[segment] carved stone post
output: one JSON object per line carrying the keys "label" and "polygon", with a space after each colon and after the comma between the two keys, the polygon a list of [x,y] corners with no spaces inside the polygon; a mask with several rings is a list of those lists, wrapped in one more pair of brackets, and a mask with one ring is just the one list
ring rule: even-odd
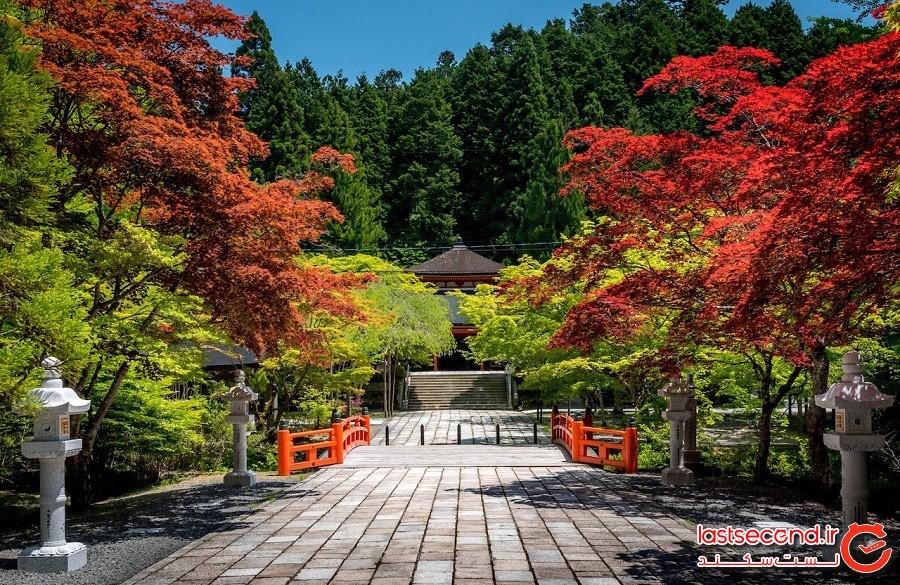
{"label": "carved stone post", "polygon": [[[65,541],[65,459],[78,453],[82,447],[82,439],[70,439],[70,415],[88,412],[92,402],[80,398],[72,389],[63,387],[58,367],[61,361],[50,356],[41,363],[44,370],[44,379],[41,387],[31,391],[31,398],[41,406],[34,424],[34,439],[21,444],[22,456],[40,460],[40,517],[41,545],[27,548],[20,553],[17,565],[19,570],[31,572],[70,572],[83,567],[88,559],[85,544]],[[24,409],[16,408],[16,412],[22,413]]]}
{"label": "carved stone post", "polygon": [[700,452],[697,448],[697,411],[696,388],[693,383],[693,376],[689,375],[687,379],[687,384],[690,388],[691,397],[687,400],[687,409],[690,414],[690,418],[685,423],[685,435],[683,457],[684,466],[694,472],[697,472],[702,466],[700,459]]}
{"label": "carved stone post", "polygon": [[224,484],[230,486],[253,486],[256,482],[256,475],[247,469],[247,425],[254,422],[255,418],[249,411],[249,401],[255,401],[258,397],[245,383],[245,374],[243,370],[237,370],[234,374],[235,385],[222,398],[230,402],[230,414],[226,417],[226,421],[234,426],[234,470],[225,475]]}
{"label": "carved stone post", "polygon": [[694,388],[680,378],[674,378],[657,393],[668,399],[668,409],[662,416],[670,423],[670,466],[662,471],[661,477],[663,485],[694,485],[694,475],[692,471],[684,467],[683,457],[684,441],[684,424],[690,417],[690,413],[687,409],[687,401],[693,397]]}
{"label": "carved stone post", "polygon": [[824,443],[829,449],[841,451],[841,492],[844,524],[845,528],[854,522],[862,524],[867,523],[867,503],[868,497],[867,482],[866,451],[878,451],[885,446],[885,436],[872,433],[872,409],[886,408],[892,405],[894,397],[880,392],[874,384],[865,381],[862,375],[862,361],[858,352],[850,351],[843,356],[842,363],[843,376],[840,381],[832,385],[825,393],[815,396],[815,402],[819,407],[835,409],[835,434],[824,434]]}

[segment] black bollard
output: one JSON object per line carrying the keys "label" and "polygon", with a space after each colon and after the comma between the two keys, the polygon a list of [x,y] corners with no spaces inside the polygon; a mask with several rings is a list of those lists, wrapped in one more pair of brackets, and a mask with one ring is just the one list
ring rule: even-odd
{"label": "black bollard", "polygon": [[461,425],[459,422],[457,425],[457,444],[460,445],[462,441],[461,436]]}
{"label": "black bollard", "polygon": [[390,439],[389,428],[386,424],[385,427],[385,445],[388,446],[390,445]]}
{"label": "black bollard", "polygon": [[533,440],[534,444],[538,444],[538,423],[534,421],[533,426]]}
{"label": "black bollard", "polygon": [[424,425],[420,425],[420,445],[424,445],[425,443],[425,430]]}
{"label": "black bollard", "polygon": [[496,423],[495,427],[496,431],[496,444],[500,446],[500,424]]}

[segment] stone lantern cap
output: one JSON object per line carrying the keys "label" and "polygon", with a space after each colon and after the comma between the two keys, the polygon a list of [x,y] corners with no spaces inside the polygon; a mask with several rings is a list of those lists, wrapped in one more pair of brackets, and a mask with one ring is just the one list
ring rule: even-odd
{"label": "stone lantern cap", "polygon": [[694,395],[695,389],[692,383],[688,380],[680,378],[672,378],[668,384],[658,391],[658,395],[665,397],[672,395],[685,396],[690,396]]}
{"label": "stone lantern cap", "polygon": [[843,375],[840,381],[830,386],[826,392],[815,397],[815,402],[817,406],[824,408],[849,409],[853,410],[868,409],[880,409],[890,407],[893,403],[895,397],[881,393],[874,384],[865,381],[862,375],[862,362],[859,352],[851,351],[843,355],[842,366]]}
{"label": "stone lantern cap", "polygon": [[229,401],[255,401],[258,397],[245,382],[246,377],[243,370],[237,370],[234,374],[235,385],[224,394],[222,398]]}
{"label": "stone lantern cap", "polygon": [[[31,398],[41,405],[42,413],[65,414],[77,414],[87,412],[91,406],[91,401],[80,398],[73,389],[64,387],[59,370],[60,360],[54,357],[48,357],[41,362],[44,372],[44,377],[41,387],[33,389],[30,393]],[[20,406],[13,409],[18,413],[23,413],[24,408]]]}

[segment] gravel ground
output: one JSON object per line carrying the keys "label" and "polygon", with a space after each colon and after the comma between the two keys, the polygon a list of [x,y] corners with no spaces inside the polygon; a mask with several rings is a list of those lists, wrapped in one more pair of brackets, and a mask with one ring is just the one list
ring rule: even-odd
{"label": "gravel ground", "polygon": [[70,574],[48,574],[26,573],[16,570],[16,559],[21,549],[40,540],[37,527],[25,532],[3,534],[0,538],[0,585],[111,585],[118,584],[205,534],[230,525],[252,509],[278,496],[297,481],[298,477],[259,476],[259,483],[251,488],[226,488],[222,483],[222,475],[200,477],[138,495],[107,501],[99,504],[83,515],[69,518],[67,522],[67,539],[88,545],[88,565]]}

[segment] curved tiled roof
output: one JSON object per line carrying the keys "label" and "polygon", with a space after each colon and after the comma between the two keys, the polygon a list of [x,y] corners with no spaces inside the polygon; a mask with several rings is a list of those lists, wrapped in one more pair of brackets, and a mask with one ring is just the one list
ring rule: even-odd
{"label": "curved tiled roof", "polygon": [[456,244],[449,250],[432,259],[418,265],[408,268],[407,271],[420,275],[495,275],[504,266],[468,249],[461,240],[457,240]]}

